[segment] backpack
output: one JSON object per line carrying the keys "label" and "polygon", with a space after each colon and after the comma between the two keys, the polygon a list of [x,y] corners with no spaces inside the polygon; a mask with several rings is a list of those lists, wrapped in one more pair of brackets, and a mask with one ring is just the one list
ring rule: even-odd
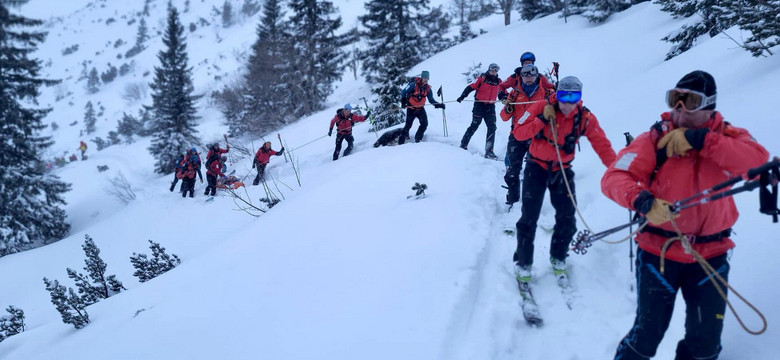
{"label": "backpack", "polygon": [[219,158],[220,158],[218,154],[214,153],[207,159],[206,165],[206,169],[210,169],[211,164],[215,161],[219,160]]}

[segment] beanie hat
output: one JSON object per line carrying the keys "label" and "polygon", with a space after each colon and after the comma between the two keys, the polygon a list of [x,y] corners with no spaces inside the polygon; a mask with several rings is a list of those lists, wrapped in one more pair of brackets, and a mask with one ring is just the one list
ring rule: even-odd
{"label": "beanie hat", "polygon": [[420,77],[426,79],[430,79],[430,76],[429,71],[422,71]]}
{"label": "beanie hat", "polygon": [[[675,88],[697,91],[703,93],[709,97],[717,94],[715,81],[712,75],[704,71],[697,70],[687,74],[677,82]],[[714,103],[703,108],[703,110],[714,110],[716,104]]]}
{"label": "beanie hat", "polygon": [[582,84],[580,80],[576,77],[572,76],[567,76],[560,80],[557,87],[557,91],[569,91],[576,92],[574,91],[581,92],[582,90]]}

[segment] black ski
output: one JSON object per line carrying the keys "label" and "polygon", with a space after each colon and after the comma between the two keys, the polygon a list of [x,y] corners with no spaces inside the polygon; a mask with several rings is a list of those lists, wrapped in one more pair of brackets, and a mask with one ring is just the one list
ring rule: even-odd
{"label": "black ski", "polygon": [[538,309],[538,307],[534,299],[530,286],[527,282],[522,282],[518,281],[518,288],[522,298],[522,309],[524,318],[527,323],[531,326],[537,327],[543,325],[543,320]]}

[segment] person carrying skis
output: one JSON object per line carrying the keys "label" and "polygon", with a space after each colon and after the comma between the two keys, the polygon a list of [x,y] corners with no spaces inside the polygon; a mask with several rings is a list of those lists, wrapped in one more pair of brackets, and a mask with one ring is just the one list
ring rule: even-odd
{"label": "person carrying skis", "polygon": [[272,145],[270,141],[268,141],[256,152],[252,167],[257,169],[258,172],[256,177],[253,182],[253,185],[258,185],[264,177],[264,172],[266,167],[270,160],[270,156],[274,155],[279,156],[283,155],[284,151],[284,147],[281,148],[279,152],[274,151],[271,147]]}
{"label": "person carrying skis", "polygon": [[508,96],[508,103],[500,113],[500,117],[504,121],[512,120],[507,146],[507,159],[508,161],[506,173],[504,177],[508,190],[505,202],[509,205],[513,204],[519,200],[520,185],[519,176],[523,166],[523,162],[531,140],[518,141],[511,132],[518,124],[519,120],[534,103],[540,102],[545,102],[547,92],[543,89],[541,79],[544,77],[539,75],[538,68],[531,64],[526,64],[520,72],[519,76],[522,80],[519,86],[513,89]]}
{"label": "person carrying skis", "polygon": [[[550,189],[550,199],[555,211],[555,223],[550,246],[550,257],[554,273],[560,286],[568,286],[568,275],[566,269],[566,259],[572,238],[576,231],[575,210],[574,203],[575,199],[574,173],[571,167],[579,137],[583,135],[587,138],[605,166],[609,166],[615,161],[616,156],[611,144],[601,128],[596,118],[582,103],[582,84],[576,77],[570,76],[561,79],[556,96],[551,98],[549,103],[537,103],[531,106],[522,117],[526,120],[514,128],[512,132],[517,141],[531,140],[528,153],[529,161],[525,168],[522,186],[522,214],[516,225],[517,249],[513,257],[516,264],[516,276],[521,285],[526,284],[530,281],[536,228],[546,190]],[[567,183],[570,188],[571,194],[567,188]]]}
{"label": "person carrying skis", "polygon": [[648,359],[654,357],[671,319],[677,292],[681,290],[686,303],[685,337],[677,343],[675,360],[717,359],[721,348],[720,342],[726,303],[701,267],[679,241],[672,242],[665,254],[665,266],[661,268],[661,249],[669,239],[678,237],[676,228],[689,239],[692,248],[726,279],[730,268],[727,252],[735,246],[730,236],[738,214],[733,198],[729,197],[673,213],[669,202],[681,200],[768,161],[769,154],[746,130],[732,126],[716,110],[716,83],[709,73],[697,70],[686,75],[665,95],[670,111],[661,114],[661,120],[619,152],[618,159],[603,176],[601,186],[605,195],[622,206],[636,211],[647,218],[648,223],[635,239],[638,244],[636,264],[638,306],[634,326],[618,345],[615,360]]}
{"label": "person carrying skis", "polygon": [[445,109],[445,104],[437,102],[433,97],[431,87],[428,83],[430,76],[429,71],[422,71],[421,75],[413,80],[401,93],[401,106],[407,110],[403,136],[400,137],[398,141],[399,145],[404,144],[415,119],[419,119],[420,124],[415,135],[415,142],[420,142],[427,128],[428,124],[427,114],[424,108],[426,99],[437,108]]}
{"label": "person carrying skis", "polygon": [[174,178],[171,184],[170,188],[170,192],[173,192],[175,186],[179,180],[178,174],[182,167],[185,163],[185,159],[187,155],[187,153],[186,152],[178,155],[176,159],[175,159],[173,163],[174,167]]}
{"label": "person carrying skis", "polygon": [[208,184],[205,190],[204,195],[208,195],[215,196],[216,194],[217,177],[223,178],[226,176],[222,171],[222,165],[219,153],[220,152],[214,151],[207,160],[206,165],[207,182]]}
{"label": "person carrying skis", "polygon": [[499,92],[498,86],[501,81],[498,75],[499,67],[496,63],[491,63],[488,68],[488,71],[479,76],[474,82],[466,87],[456,101],[460,103],[468,96],[471,91],[476,90],[474,103],[472,111],[472,122],[464,134],[460,144],[461,148],[466,149],[471,138],[484,119],[487,129],[485,148],[485,158],[494,159],[498,159],[493,151],[495,139],[496,123],[495,103]]}
{"label": "person carrying skis", "polygon": [[333,161],[337,160],[339,156],[343,140],[347,140],[347,147],[344,152],[343,156],[347,156],[351,153],[353,146],[354,138],[352,134],[352,128],[355,122],[364,122],[370,115],[372,110],[368,110],[366,116],[362,116],[351,113],[352,107],[348,102],[343,108],[337,110],[336,114],[330,123],[328,134],[328,136],[332,136],[332,131],[335,124],[337,128],[336,146],[333,155]]}
{"label": "person carrying skis", "polygon": [[79,150],[81,153],[81,160],[86,160],[86,156],[85,153],[87,149],[87,145],[84,141],[80,141],[80,146],[76,149]]}

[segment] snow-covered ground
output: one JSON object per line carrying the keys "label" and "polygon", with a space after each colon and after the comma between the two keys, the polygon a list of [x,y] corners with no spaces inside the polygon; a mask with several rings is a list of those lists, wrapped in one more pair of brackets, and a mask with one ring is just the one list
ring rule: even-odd
{"label": "snow-covered ground", "polygon": [[[533,283],[545,324],[540,328],[529,328],[522,319],[511,260],[516,240],[502,231],[516,222],[520,208],[504,213],[503,163],[483,159],[485,128],[477,130],[467,152],[456,147],[470,120],[471,103],[448,103],[449,138],[443,136],[439,110],[428,109],[430,124],[424,143],[374,149],[375,136],[364,123],[355,127],[355,154],[332,162],[333,138],[322,138],[337,107],[369,95],[366,85],[347,76],[330,99],[331,107],[279,131],[299,162],[302,186],[298,186],[291,165],[281,157],[273,157],[266,172],[292,188],[279,185],[285,200],[257,219],[239,210],[231,198],[220,194],[213,203],[204,203],[203,184],[197,183],[195,200],[167,191],[172,176],[153,174],[147,139],[95,152],[92,142],[88,161],[72,163],[56,172],[74,186],[66,196],[72,236],[53,244],[0,259],[0,308],[12,304],[25,310],[27,330],[0,343],[0,359],[364,359],[609,359],[633,320],[636,300],[626,245],[595,244],[587,255],[569,257],[576,296],[572,310],[567,308],[548,267],[549,234],[540,228],[537,236]],[[733,125],[747,128],[773,155],[780,154],[779,126],[770,107],[780,75],[780,57],[754,58],[725,37],[710,39],[671,61],[662,61],[669,45],[658,40],[682,24],[647,2],[616,15],[599,27],[575,16],[566,24],[556,16],[504,26],[499,15],[479,23],[489,33],[436,55],[415,67],[411,73],[429,69],[433,87],[443,86],[449,102],[467,85],[461,73],[474,63],[499,63],[502,78],[511,73],[523,51],[535,51],[541,70],[561,62],[561,76],[576,75],[584,82],[584,103],[594,112],[617,150],[624,144],[623,132],[645,132],[664,110],[663,95],[685,73],[699,68],[714,74],[719,89],[718,108]],[[155,53],[161,46],[158,34],[147,42],[150,48],[136,57],[136,71],[104,87],[97,95],[86,95],[82,82],[75,83],[83,58],[120,65],[113,44],[118,36],[132,43],[136,27],[120,19],[123,12],[140,11],[110,2],[75,1],[55,14],[48,40],[39,53],[52,77],[75,76],[63,83],[74,95],[55,103],[53,89],[46,89],[40,103],[56,107],[46,120],[59,122],[55,150],[72,152],[78,145],[84,103],[101,101],[107,111],[98,124],[98,136],[114,129],[118,116],[141,105],[125,103],[120,94],[127,83],[152,81],[142,73],[156,64]],[[743,194],[736,198],[743,216],[735,227],[737,247],[732,256],[731,284],[765,314],[770,327],[758,337],[743,332],[730,310],[725,320],[722,359],[774,359],[780,351],[778,295],[772,265],[780,248],[771,219],[758,213],[757,194]],[[88,308],[92,323],[80,331],[62,323],[41,280],[44,276],[67,282],[65,268],[82,268],[84,234],[94,238],[111,274],[116,274],[128,290]],[[228,29],[201,28],[187,37],[197,92],[208,93],[236,74],[241,58],[254,40],[254,20]],[[627,222],[628,213],[601,195],[599,183],[604,168],[585,139],[575,163],[578,201],[589,226],[598,231]],[[157,241],[184,260],[178,268],[144,284],[137,283],[128,257],[134,252],[149,253],[147,239]],[[202,140],[217,140],[225,130],[219,112],[204,98],[200,105]],[[104,192],[109,180],[121,171],[134,187],[138,199],[125,206]],[[682,299],[656,359],[672,359],[675,343],[684,335]],[[191,11],[182,15],[185,27],[220,2],[191,1]],[[760,320],[733,296],[729,297],[750,328],[760,328]],[[164,1],[153,1],[151,28],[164,26]],[[496,152],[503,155],[509,124],[499,123]],[[415,182],[427,183],[426,199],[407,199]],[[241,175],[253,176],[248,158],[231,165]],[[554,211],[545,203],[540,223],[552,224]],[[75,42],[81,43],[78,53],[63,57],[59,51]],[[253,201],[265,196],[260,186],[246,189]],[[356,16],[358,3],[336,1]],[[114,16],[116,29],[106,30],[105,19]],[[234,139],[258,146],[261,139]],[[97,172],[96,165],[109,165],[109,172]],[[728,33],[738,39],[743,35],[734,28]]]}

